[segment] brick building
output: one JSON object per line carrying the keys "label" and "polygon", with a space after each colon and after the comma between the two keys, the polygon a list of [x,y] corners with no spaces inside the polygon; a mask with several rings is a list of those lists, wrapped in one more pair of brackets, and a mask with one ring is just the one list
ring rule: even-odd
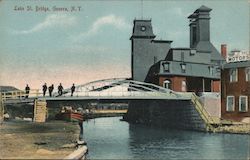
{"label": "brick building", "polygon": [[222,103],[221,108],[221,114],[222,118],[227,119],[229,119],[237,121],[241,121],[246,118],[250,119],[250,61],[243,61],[245,62],[240,62],[228,63],[224,65],[221,74],[221,88],[222,86],[221,99]]}
{"label": "brick building", "polygon": [[209,12],[213,10],[205,6],[201,6],[192,14],[188,17],[190,21],[190,48],[171,48],[171,41],[165,40],[155,40],[155,36],[152,29],[151,20],[134,20],[133,33],[131,37],[132,47],[132,79],[139,81],[143,81],[156,84],[176,91],[211,92],[220,92],[220,67],[225,60],[224,59],[210,41],[210,16]]}

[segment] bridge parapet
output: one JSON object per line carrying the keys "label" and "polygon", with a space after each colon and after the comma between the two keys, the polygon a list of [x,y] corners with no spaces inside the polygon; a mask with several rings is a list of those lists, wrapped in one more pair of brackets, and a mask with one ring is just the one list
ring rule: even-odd
{"label": "bridge parapet", "polygon": [[13,101],[18,100],[22,101],[28,98],[29,96],[29,99],[33,99],[37,98],[43,94],[39,92],[39,89],[32,89],[28,92],[30,93],[26,93],[26,91],[20,90],[11,91],[5,92],[0,92],[0,93],[2,97],[1,102],[5,103],[5,102],[9,101]]}

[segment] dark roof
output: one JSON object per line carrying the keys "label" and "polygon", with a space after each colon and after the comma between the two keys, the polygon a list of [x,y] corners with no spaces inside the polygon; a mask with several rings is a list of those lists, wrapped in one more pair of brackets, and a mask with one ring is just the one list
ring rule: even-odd
{"label": "dark roof", "polygon": [[[207,64],[203,64],[188,62],[183,63],[186,64],[186,70],[184,74],[181,69],[181,65],[180,64],[184,62],[176,61],[161,61],[161,64],[166,63],[170,64],[168,73],[167,71],[166,73],[163,68],[163,65],[159,65],[160,69],[158,74],[161,75],[176,75],[181,76],[198,77],[202,77],[214,79],[220,79],[220,76],[218,72],[216,72],[216,68],[219,68],[219,66],[215,65]],[[210,73],[209,68],[211,66],[213,66],[215,70],[214,70],[213,74]]]}
{"label": "dark roof", "polygon": [[250,61],[243,61],[241,62],[236,62],[228,63],[223,66],[223,68],[227,69],[230,68],[237,68],[246,67],[250,67]]}
{"label": "dark roof", "polygon": [[173,50],[191,50],[191,48],[179,47],[175,47],[177,48],[170,48]]}
{"label": "dark roof", "polygon": [[168,40],[152,40],[152,42],[159,43],[172,43],[174,41]]}
{"label": "dark roof", "polygon": [[203,12],[209,12],[213,9],[207,7],[203,5],[201,7],[197,9],[194,13]]}
{"label": "dark roof", "polygon": [[213,45],[211,42],[207,41],[199,41],[195,48],[198,50],[196,51],[211,53],[211,60],[215,60],[224,61],[224,59],[219,52]]}
{"label": "dark roof", "polygon": [[3,92],[15,91],[20,90],[12,86],[0,86],[0,91]]}
{"label": "dark roof", "polygon": [[147,22],[151,22],[151,19],[134,19],[134,21]]}
{"label": "dark roof", "polygon": [[197,17],[197,13],[193,13],[187,17],[190,19],[192,19]]}

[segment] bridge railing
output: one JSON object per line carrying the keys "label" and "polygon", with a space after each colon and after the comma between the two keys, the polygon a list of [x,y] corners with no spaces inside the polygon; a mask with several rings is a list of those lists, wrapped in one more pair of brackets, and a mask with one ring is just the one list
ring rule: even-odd
{"label": "bridge railing", "polygon": [[[152,96],[150,97],[163,96],[170,96],[169,94],[165,93],[156,92],[148,91],[101,91],[103,92],[95,91],[87,91],[83,92],[79,91],[80,92],[76,91],[74,94],[75,97],[81,97],[79,96],[89,97],[93,96],[100,97],[106,97],[104,96],[113,97],[135,97],[133,96],[140,97],[145,97]],[[63,96],[69,96],[70,94],[69,92],[68,94],[64,94]],[[174,94],[171,96],[175,96]]]}
{"label": "bridge railing", "polygon": [[214,127],[211,125],[216,123],[215,122],[213,119],[202,104],[200,102],[198,98],[195,94],[194,92],[192,95],[192,98],[191,99],[196,109],[199,113],[202,119],[205,121],[207,128],[208,132],[210,129],[210,131],[214,131]]}
{"label": "bridge railing", "polygon": [[39,97],[42,93],[39,92],[39,89],[31,89],[27,95],[26,91],[20,90],[11,91],[5,92],[1,92],[2,97],[2,101],[17,99],[23,99],[27,97],[27,96],[30,97],[35,98]]}

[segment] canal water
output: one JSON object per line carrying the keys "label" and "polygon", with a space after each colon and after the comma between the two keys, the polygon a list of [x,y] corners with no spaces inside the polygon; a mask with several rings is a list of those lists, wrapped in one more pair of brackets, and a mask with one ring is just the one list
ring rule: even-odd
{"label": "canal water", "polygon": [[139,125],[133,125],[123,121],[120,121],[121,117],[114,117],[110,118],[100,118],[89,120],[88,122],[84,121],[84,139],[86,140],[89,151],[88,158],[93,159],[249,159],[249,135],[223,134],[213,134],[200,132],[162,129]]}

